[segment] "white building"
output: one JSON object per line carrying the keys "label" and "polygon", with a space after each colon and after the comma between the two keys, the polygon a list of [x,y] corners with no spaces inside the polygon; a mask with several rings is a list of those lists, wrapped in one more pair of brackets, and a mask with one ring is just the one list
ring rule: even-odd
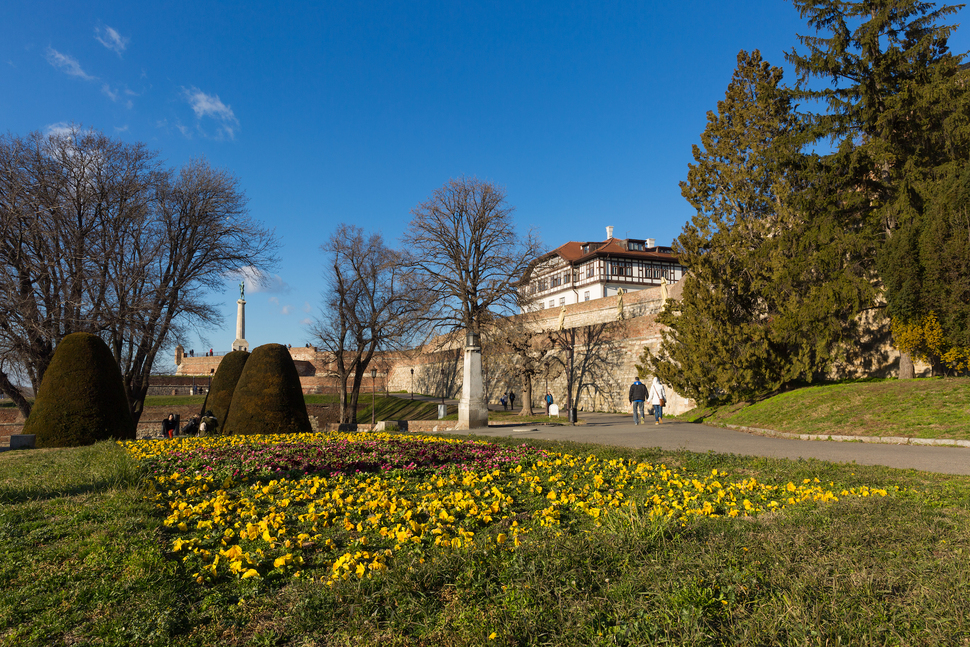
{"label": "white building", "polygon": [[540,257],[532,266],[529,281],[519,288],[530,304],[522,311],[558,307],[616,295],[621,287],[624,293],[661,285],[663,279],[668,285],[680,281],[685,271],[670,247],[655,246],[655,239],[617,239],[612,237],[613,227],[607,226],[607,240],[600,242],[569,242]]}

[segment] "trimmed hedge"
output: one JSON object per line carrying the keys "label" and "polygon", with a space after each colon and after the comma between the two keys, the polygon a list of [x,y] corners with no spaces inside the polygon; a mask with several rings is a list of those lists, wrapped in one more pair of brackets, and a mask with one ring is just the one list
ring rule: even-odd
{"label": "trimmed hedge", "polygon": [[254,349],[244,367],[233,394],[224,433],[237,434],[305,433],[312,431],[300,381],[295,365],[287,348],[279,344],[265,344]]}
{"label": "trimmed hedge", "polygon": [[249,351],[235,350],[224,356],[220,362],[211,382],[210,388],[200,413],[200,418],[206,417],[206,412],[211,410],[213,415],[217,422],[216,433],[222,433],[226,423],[234,391],[245,366],[250,356]]}
{"label": "trimmed hedge", "polygon": [[136,428],[132,418],[121,371],[105,342],[97,336],[89,333],[72,333],[61,340],[45,373],[30,414],[24,426],[23,434],[36,434],[35,447],[73,447],[93,444],[102,440],[135,440]]}

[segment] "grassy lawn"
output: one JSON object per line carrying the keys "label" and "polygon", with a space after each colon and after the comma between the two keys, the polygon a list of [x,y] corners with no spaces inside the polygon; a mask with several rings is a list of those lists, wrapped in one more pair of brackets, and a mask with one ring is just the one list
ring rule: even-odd
{"label": "grassy lawn", "polygon": [[[532,445],[581,457],[591,453],[608,460],[635,459],[686,473],[709,474],[713,468],[733,479],[781,484],[815,478],[836,488],[887,487],[889,496],[843,497],[838,502],[802,504],[750,518],[697,518],[681,523],[660,522],[631,512],[605,514],[597,526],[575,522],[539,529],[514,551],[485,546],[436,553],[436,557],[390,570],[372,579],[338,581],[334,587],[291,577],[223,577],[200,584],[172,546],[173,529],[165,527],[138,465],[116,445],[0,453],[0,533],[6,553],[0,563],[0,646],[95,645],[656,645],[960,645],[970,643],[970,478],[864,466],[838,466],[818,461],[786,461],[530,441]],[[518,441],[496,440],[507,447]]]}
{"label": "grassy lawn", "polygon": [[710,424],[730,424],[800,434],[867,436],[886,436],[970,440],[970,378],[928,378],[911,380],[879,380],[828,384],[798,389],[756,403],[694,410],[678,418]]}

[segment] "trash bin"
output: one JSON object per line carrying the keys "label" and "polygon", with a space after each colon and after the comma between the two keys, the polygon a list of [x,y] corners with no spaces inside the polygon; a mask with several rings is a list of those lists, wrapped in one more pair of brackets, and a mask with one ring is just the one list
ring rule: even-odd
{"label": "trash bin", "polygon": [[439,404],[438,407],[438,419],[442,419],[448,415],[447,412],[447,405],[443,404]]}

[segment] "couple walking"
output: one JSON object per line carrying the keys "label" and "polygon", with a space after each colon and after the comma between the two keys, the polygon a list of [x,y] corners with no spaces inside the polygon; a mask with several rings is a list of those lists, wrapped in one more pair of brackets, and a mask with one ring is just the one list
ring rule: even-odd
{"label": "couple walking", "polygon": [[649,397],[653,414],[655,418],[655,424],[661,424],[663,416],[663,407],[666,403],[666,396],[664,388],[656,376],[649,389],[636,377],[630,388],[629,399],[633,406],[633,413],[635,424],[639,424],[646,421],[644,413],[644,403]]}

